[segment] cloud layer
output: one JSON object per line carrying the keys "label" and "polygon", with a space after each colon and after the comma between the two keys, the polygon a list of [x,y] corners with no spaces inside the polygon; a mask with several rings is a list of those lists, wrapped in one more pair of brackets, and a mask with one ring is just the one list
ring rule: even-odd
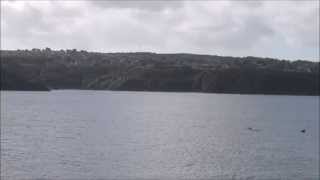
{"label": "cloud layer", "polygon": [[50,47],[54,49],[82,49],[92,51],[115,52],[149,51],[163,53],[176,53],[183,52],[188,53],[213,54],[233,56],[253,56],[272,57],[284,59],[298,59],[319,60],[319,1],[184,1],[5,1],[1,1],[1,49],[25,49]]}

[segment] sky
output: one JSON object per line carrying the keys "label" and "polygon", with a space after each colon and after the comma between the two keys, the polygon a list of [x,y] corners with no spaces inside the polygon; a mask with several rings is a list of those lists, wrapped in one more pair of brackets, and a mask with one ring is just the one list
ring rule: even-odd
{"label": "sky", "polygon": [[18,1],[8,0],[1,2],[1,49],[27,49],[38,48],[42,49],[48,47],[55,50],[66,49],[74,49],[101,52],[138,52],[175,53],[187,53],[229,56],[254,56],[293,60],[304,60],[319,61],[319,0],[307,1],[300,0],[284,1],[260,0],[252,1],[194,0],[185,1],[181,0],[175,1],[166,0],[136,1],[97,1],[81,1],[77,0],[62,1]]}

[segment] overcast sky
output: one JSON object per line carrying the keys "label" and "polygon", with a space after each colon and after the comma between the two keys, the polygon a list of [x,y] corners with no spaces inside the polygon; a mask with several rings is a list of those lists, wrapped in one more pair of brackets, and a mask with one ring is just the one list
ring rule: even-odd
{"label": "overcast sky", "polygon": [[74,49],[104,52],[126,52],[147,51],[161,53],[185,53],[208,54],[230,56],[256,56],[295,60],[300,59],[319,61],[319,1],[300,1],[296,0],[290,1],[221,1],[214,0],[208,1],[168,1],[125,1],[119,1],[7,1],[1,1],[1,49],[25,49],[49,47],[53,49]]}

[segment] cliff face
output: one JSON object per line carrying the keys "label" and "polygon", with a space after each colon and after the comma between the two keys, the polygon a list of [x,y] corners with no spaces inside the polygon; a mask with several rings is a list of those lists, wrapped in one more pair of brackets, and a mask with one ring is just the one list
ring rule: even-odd
{"label": "cliff face", "polygon": [[225,93],[270,94],[286,94],[319,95],[319,63],[304,61],[282,61],[274,59],[249,57],[243,58],[200,55],[184,54],[165,54],[143,53],[90,53],[83,51],[67,50],[69,51],[52,51],[48,49],[44,50],[20,51],[1,51],[1,72],[2,76],[1,85],[1,89],[7,90],[58,89],[94,89],[150,91],[177,91],[200,92]]}

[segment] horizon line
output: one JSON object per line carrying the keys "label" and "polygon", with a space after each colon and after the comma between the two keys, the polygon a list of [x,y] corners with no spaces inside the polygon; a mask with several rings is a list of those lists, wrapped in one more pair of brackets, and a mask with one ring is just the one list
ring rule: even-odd
{"label": "horizon line", "polygon": [[38,48],[22,49],[16,48],[18,49],[4,49],[0,48],[0,51],[26,51],[39,50],[43,51],[44,50],[49,49],[52,51],[65,51],[72,50],[70,51],[76,50],[76,52],[80,52],[82,51],[90,53],[112,54],[117,54],[142,53],[157,54],[162,55],[184,55],[182,54],[189,55],[208,56],[231,57],[229,58],[248,58],[250,57],[264,59],[270,59],[282,61],[301,61],[316,62],[320,63],[320,51],[318,59],[311,59],[313,60],[307,59],[290,59],[274,57],[262,56],[255,56],[251,55],[243,56],[235,56],[223,55],[213,54],[195,53],[177,52],[171,53],[173,52],[167,53],[162,52],[142,51],[108,51],[110,52],[102,51],[96,51],[72,48],[68,49],[55,49],[48,47],[44,47],[46,48]]}

